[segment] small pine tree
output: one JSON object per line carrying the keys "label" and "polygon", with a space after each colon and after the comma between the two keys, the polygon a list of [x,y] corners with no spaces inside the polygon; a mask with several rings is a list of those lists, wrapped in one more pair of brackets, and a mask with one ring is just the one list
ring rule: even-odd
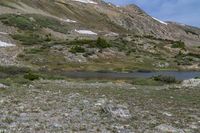
{"label": "small pine tree", "polygon": [[100,37],[99,36],[96,43],[97,47],[101,48],[101,49],[110,47],[110,44],[104,39]]}
{"label": "small pine tree", "polygon": [[34,80],[38,80],[39,78],[39,76],[35,74],[29,72],[29,73],[24,75],[24,78],[32,81]]}

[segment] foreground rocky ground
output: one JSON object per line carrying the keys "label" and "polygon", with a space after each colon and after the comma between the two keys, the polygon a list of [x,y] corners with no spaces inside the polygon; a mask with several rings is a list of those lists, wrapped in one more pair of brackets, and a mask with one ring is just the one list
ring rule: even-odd
{"label": "foreground rocky ground", "polygon": [[1,85],[0,96],[0,133],[9,132],[25,133],[40,132],[102,132],[107,133],[111,132],[128,133],[132,132],[141,133],[196,133],[200,131],[200,103],[199,99],[200,93],[200,88],[198,85],[187,88],[183,87],[184,84],[177,86],[172,85],[160,86],[136,86],[125,83],[116,83],[112,82],[108,83],[88,82],[81,82],[58,80],[53,81],[49,80],[37,80],[30,84],[19,86],[7,86]]}

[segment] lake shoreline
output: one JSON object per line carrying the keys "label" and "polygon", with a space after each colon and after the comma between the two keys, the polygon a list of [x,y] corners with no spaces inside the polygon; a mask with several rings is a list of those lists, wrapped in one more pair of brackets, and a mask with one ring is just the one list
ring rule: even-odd
{"label": "lake shoreline", "polygon": [[64,76],[72,78],[84,78],[89,79],[93,78],[102,79],[124,79],[141,78],[150,78],[161,75],[166,76],[170,76],[174,77],[178,80],[185,80],[200,77],[200,71],[142,71],[126,72],[120,72],[102,71],[66,71],[64,72],[65,71],[61,72],[61,75]]}

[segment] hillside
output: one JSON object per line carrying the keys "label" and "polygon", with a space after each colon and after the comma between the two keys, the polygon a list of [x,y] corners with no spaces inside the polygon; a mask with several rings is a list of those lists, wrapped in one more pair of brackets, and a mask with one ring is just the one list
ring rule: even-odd
{"label": "hillside", "polygon": [[[72,70],[94,70],[129,71],[141,69],[199,69],[199,54],[200,30],[197,28],[172,22],[163,22],[150,16],[135,5],[131,5],[124,7],[120,7],[101,1],[84,1],[62,0],[40,0],[36,1],[18,0],[8,0],[10,1],[0,0],[0,11],[1,41],[15,44],[17,47],[12,47],[13,53],[17,53],[14,60],[13,55],[4,52],[1,56],[6,58],[8,64],[18,64],[32,66],[40,68],[44,67],[51,70],[55,69]],[[101,37],[99,41],[103,41],[105,46],[98,46],[97,37]]]}
{"label": "hillside", "polygon": [[[85,3],[77,1],[69,0],[51,0],[45,1],[47,0],[33,1],[19,0],[11,1],[13,0],[5,1],[1,0],[4,5],[10,5],[1,9],[1,13],[5,12],[10,13],[16,12],[24,14],[40,14],[45,16],[58,17],[57,19],[69,19],[74,20],[78,23],[76,28],[82,28],[94,30],[97,32],[111,32],[130,33],[134,33],[138,35],[149,35],[159,37],[165,39],[172,39],[181,40],[185,38],[189,43],[189,39],[190,40],[198,43],[200,41],[199,37],[200,31],[198,28],[193,28],[189,26],[172,23],[163,23],[160,21],[155,19],[147,14],[135,5],[131,5],[124,7],[117,7],[114,5],[108,4],[104,2],[100,1],[95,1],[98,2],[94,4],[92,3]],[[124,32],[121,30],[124,29]]]}

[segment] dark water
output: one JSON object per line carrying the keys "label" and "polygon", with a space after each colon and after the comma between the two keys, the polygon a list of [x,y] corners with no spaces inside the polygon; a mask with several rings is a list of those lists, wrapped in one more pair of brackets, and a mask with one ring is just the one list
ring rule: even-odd
{"label": "dark water", "polygon": [[173,76],[178,80],[184,80],[193,78],[200,77],[200,70],[199,72],[195,71],[167,71],[149,72],[133,72],[129,73],[111,72],[91,72],[86,71],[82,72],[64,72],[63,75],[64,75],[71,78],[86,78],[90,79],[94,78],[101,79],[123,79],[140,78],[151,78],[151,77],[160,75]]}

